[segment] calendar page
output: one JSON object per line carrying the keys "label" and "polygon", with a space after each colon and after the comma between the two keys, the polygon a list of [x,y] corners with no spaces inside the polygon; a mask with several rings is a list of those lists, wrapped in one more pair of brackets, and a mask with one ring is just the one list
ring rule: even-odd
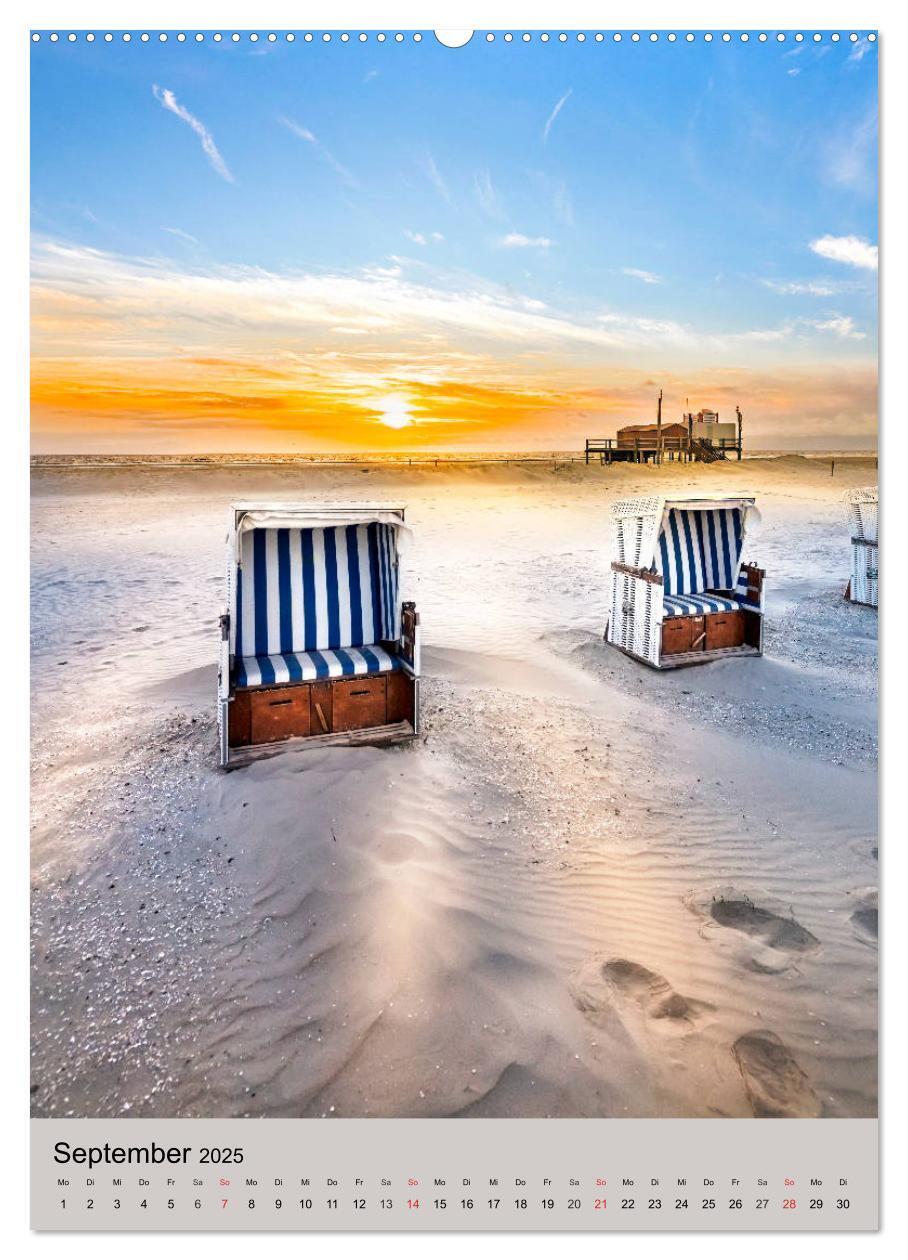
{"label": "calendar page", "polygon": [[877,444],[877,32],[865,29],[178,28],[30,30],[32,743],[31,1224],[36,1231],[873,1231],[878,1225]]}

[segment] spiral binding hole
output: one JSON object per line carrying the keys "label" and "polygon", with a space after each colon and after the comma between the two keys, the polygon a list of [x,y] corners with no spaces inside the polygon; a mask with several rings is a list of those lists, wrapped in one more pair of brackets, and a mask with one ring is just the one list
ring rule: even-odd
{"label": "spiral binding hole", "polygon": [[[101,37],[105,43],[111,43],[118,37],[110,31],[99,37],[93,32],[43,33],[34,31],[30,35],[30,42],[37,43],[46,38],[49,42],[75,44],[82,38],[89,44]],[[191,35],[180,31],[174,36],[181,44],[190,39],[200,44],[209,39],[216,44],[228,39],[233,43],[242,42],[243,34],[235,31],[230,34],[195,32]],[[118,34],[122,43],[167,43],[170,37],[167,32],[125,32]],[[775,31],[774,41],[782,45],[790,39],[799,45],[809,39],[816,44],[823,43],[825,36],[820,32],[806,33]],[[655,44],[664,39],[674,45],[681,37],[675,32],[648,32],[644,34],[634,31],[628,36],[633,43],[649,42]],[[491,44],[500,38],[504,43],[531,42],[535,36],[530,32],[515,33],[510,31],[499,34],[491,31],[485,33],[485,42]],[[863,37],[869,43],[877,43],[877,34],[873,31],[862,37],[858,32],[831,32],[828,37],[830,43],[859,43]],[[438,41],[452,48],[461,47],[470,40],[473,32],[435,32]],[[273,45],[282,39],[289,43],[295,42],[298,36],[293,32],[270,32],[263,36],[256,32],[248,32],[248,41],[254,44],[263,38]],[[542,31],[536,35],[538,42],[566,44],[573,38],[569,32],[562,31],[555,35]],[[769,44],[773,33],[765,32],[750,33],[745,31],[738,34],[739,42],[747,44],[754,38],[761,44]],[[407,33],[399,31],[390,36],[384,32],[376,32],[373,37],[378,44],[393,40],[397,45],[407,42]],[[577,43],[585,43],[589,39],[602,44],[608,37],[603,31],[593,33],[577,32],[574,37]],[[717,38],[727,45],[735,37],[726,30],[719,35],[705,31],[700,37],[704,43],[711,43]],[[331,32],[320,32],[320,41],[330,44],[335,37]],[[621,43],[626,36],[618,31],[610,33],[612,42]],[[695,43],[698,35],[688,31],[683,37],[684,43]],[[302,34],[303,42],[312,43],[319,37],[311,32]],[[336,36],[344,44],[355,38],[346,31]],[[369,42],[369,32],[360,32],[354,37],[361,43]],[[422,32],[412,32],[412,43],[422,43]],[[458,37],[450,43],[445,36]]]}

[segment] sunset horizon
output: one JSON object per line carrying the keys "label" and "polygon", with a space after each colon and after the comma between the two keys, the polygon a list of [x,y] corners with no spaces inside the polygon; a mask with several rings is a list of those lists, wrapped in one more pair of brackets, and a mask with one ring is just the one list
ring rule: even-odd
{"label": "sunset horizon", "polygon": [[705,407],[730,416],[741,406],[748,449],[873,449],[876,439],[876,49],[874,44],[751,46],[730,60],[719,46],[652,45],[642,61],[631,44],[584,46],[567,62],[558,46],[483,44],[445,50],[430,36],[421,44],[331,44],[198,45],[192,66],[176,43],[33,48],[33,86],[52,74],[55,93],[33,93],[32,414],[35,453],[336,452],[566,450],[627,423],[653,422],[660,389],[666,421]]}

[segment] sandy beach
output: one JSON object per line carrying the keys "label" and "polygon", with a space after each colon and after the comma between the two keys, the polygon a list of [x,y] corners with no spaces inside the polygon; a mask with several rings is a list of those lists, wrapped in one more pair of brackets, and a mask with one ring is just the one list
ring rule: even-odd
{"label": "sandy beach", "polygon": [[[877,954],[876,612],[843,602],[850,561],[842,491],[877,481],[874,459],[788,456],[711,465],[515,465],[34,468],[33,473],[33,1114],[40,1116],[875,1116],[876,1110]],[[424,645],[423,732],[411,745],[291,751],[226,774],[216,768],[215,654],[222,601],[226,505],[245,498],[403,502],[414,533],[403,587],[420,609]],[[608,503],[637,493],[755,494],[764,520],[744,552],[767,570],[766,655],[658,674],[603,643],[613,545]]]}

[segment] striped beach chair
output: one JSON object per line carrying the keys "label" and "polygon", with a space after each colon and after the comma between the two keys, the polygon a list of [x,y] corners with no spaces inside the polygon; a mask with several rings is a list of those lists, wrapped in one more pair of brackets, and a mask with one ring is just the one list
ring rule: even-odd
{"label": "striped beach chair", "polygon": [[879,599],[879,544],[878,489],[874,486],[853,489],[845,492],[844,498],[851,530],[851,576],[844,596],[851,602],[877,608]]}
{"label": "striped beach chair", "polygon": [[415,606],[400,599],[400,543],[406,534],[403,508],[349,505],[236,504],[230,510],[227,547],[227,608],[221,619],[221,653],[219,685],[220,755],[222,765],[234,764],[256,750],[291,739],[323,743],[405,738],[416,734],[418,725],[419,635]]}
{"label": "striped beach chair", "polygon": [[605,640],[629,654],[657,668],[671,668],[731,655],[761,655],[764,601],[762,568],[742,562],[748,519],[754,517],[755,501],[751,498],[669,500],[653,496],[617,502],[611,510],[616,526],[617,559],[612,564],[612,598]]}

